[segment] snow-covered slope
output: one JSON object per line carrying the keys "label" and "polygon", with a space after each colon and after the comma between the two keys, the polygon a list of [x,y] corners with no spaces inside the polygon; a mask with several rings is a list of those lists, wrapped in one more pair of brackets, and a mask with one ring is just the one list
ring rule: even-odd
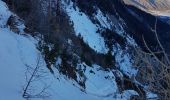
{"label": "snow-covered slope", "polygon": [[[30,99],[47,100],[68,100],[72,99],[77,100],[111,100],[116,99],[114,100],[119,100],[123,99],[124,100],[129,99],[131,95],[139,95],[133,90],[126,90],[121,93],[119,92],[117,84],[115,80],[115,76],[113,75],[112,70],[107,71],[103,70],[99,65],[94,64],[90,67],[85,64],[79,64],[82,68],[86,67],[86,70],[84,72],[87,81],[85,82],[86,88],[84,89],[81,87],[73,80],[68,79],[64,75],[60,74],[58,70],[54,68],[54,74],[51,74],[47,68],[43,57],[36,47],[38,39],[37,40],[29,35],[24,34],[26,33],[19,34],[12,32],[6,24],[8,19],[12,14],[9,10],[5,3],[0,0],[0,80],[1,78],[0,87],[0,100],[24,100],[23,96],[23,90],[27,84],[30,77],[37,65],[40,66],[41,70],[38,74],[40,78],[36,79],[31,84],[29,91],[33,96],[40,92],[45,86],[49,86],[47,87],[43,98],[39,97],[32,98]],[[107,52],[104,42],[103,38],[98,34],[96,34],[96,26],[90,22],[90,20],[84,15],[80,16],[78,12],[72,9],[70,10],[68,9],[71,18],[75,23],[74,27],[77,33],[80,32],[84,39],[90,46],[92,48],[98,52],[103,53]],[[22,31],[24,26],[18,28]],[[81,28],[83,27],[92,27],[90,28]],[[91,37],[85,35],[88,33]],[[56,61],[57,66],[59,62]],[[95,41],[93,40],[95,37]]]}
{"label": "snow-covered slope", "polygon": [[170,0],[124,0],[124,1],[126,4],[135,6],[139,8],[140,8],[140,9],[152,14],[160,16],[170,16]]}
{"label": "snow-covered slope", "polygon": [[[1,81],[0,86],[0,99],[3,100],[22,100],[23,98],[22,99],[23,88],[27,82],[26,81],[26,76],[25,74],[27,71],[26,63],[34,68],[36,68],[35,67],[37,63],[38,52],[32,39],[27,38],[16,34],[16,33],[11,32],[8,28],[1,28],[0,33],[1,33],[0,42],[0,48],[1,46],[0,53],[0,77]],[[86,84],[86,93],[81,91],[79,87],[72,85],[77,83],[74,82],[74,81],[63,78],[66,76],[61,75],[56,71],[54,76],[50,73],[49,72],[45,65],[43,59],[42,62],[42,66],[41,64],[42,69],[46,72],[45,77],[42,78],[40,82],[33,82],[33,84],[31,84],[34,88],[33,87],[34,92],[39,90],[39,89],[43,88],[44,84],[49,85],[49,87],[47,91],[50,96],[46,98],[48,99],[46,100],[56,100],[56,98],[62,100],[70,100],[70,98],[74,98],[74,100],[113,100],[113,96],[117,94],[115,98],[123,99],[127,99],[131,93],[136,95],[136,92],[132,91],[124,91],[124,93],[120,95],[117,89],[117,86],[114,80],[114,76],[111,72],[99,71],[98,71],[100,67],[96,65],[96,70],[91,68],[86,70],[87,79]],[[89,73],[91,69],[95,73]],[[105,79],[105,77],[109,77],[108,76],[112,79]],[[40,100],[42,99],[41,97]]]}
{"label": "snow-covered slope", "polygon": [[[21,100],[22,97],[20,93],[22,90],[25,80],[25,73],[26,69],[25,64],[31,65],[35,66],[36,60],[35,60],[37,56],[38,52],[33,42],[27,38],[18,35],[9,30],[9,28],[5,27],[6,25],[6,23],[11,14],[7,7],[6,6],[1,0],[0,2],[0,6],[1,4],[0,11],[0,26],[1,24],[0,33],[0,56],[0,80],[1,78],[0,87],[0,95],[1,93],[0,99],[2,100],[7,99],[5,100],[19,99]],[[9,95],[10,93],[10,97]]]}
{"label": "snow-covered slope", "polygon": [[[1,81],[0,86],[0,99],[3,100],[23,100],[22,96],[23,88],[26,83],[26,78],[25,74],[27,71],[26,63],[34,68],[36,68],[35,67],[37,63],[38,52],[32,39],[27,38],[16,34],[12,32],[7,28],[1,28],[0,33],[1,33],[0,42],[0,48],[1,46],[0,53],[1,57],[0,58],[0,77]],[[43,88],[44,84],[44,83],[50,87],[46,90],[50,96],[46,98],[48,99],[46,100],[56,100],[56,98],[62,100],[70,100],[70,98],[74,98],[74,100],[113,100],[113,96],[119,93],[117,89],[117,86],[114,80],[114,75],[111,73],[106,72],[101,70],[101,71],[96,70],[91,68],[86,70],[87,77],[86,88],[86,93],[81,91],[79,87],[74,86],[75,82],[71,80],[65,79],[63,75],[61,75],[56,70],[55,75],[56,76],[51,75],[48,70],[45,66],[43,60],[41,65],[42,69],[46,72],[45,77],[42,78],[40,82],[36,82],[32,84],[34,92],[39,90],[39,89]],[[115,98],[123,99],[128,98],[131,93],[136,94],[134,91],[124,91],[124,92],[121,97],[121,94],[117,95]],[[108,80],[104,78],[108,76],[112,79]],[[91,69],[95,74],[91,73],[90,72]],[[40,100],[42,99],[41,97]]]}
{"label": "snow-covered slope", "polygon": [[[78,7],[76,7],[74,8],[73,2],[70,1],[69,3],[63,1],[64,8],[73,23],[74,28],[76,35],[80,35],[84,38],[83,39],[91,48],[100,53],[104,53],[105,54],[107,53],[109,49],[106,45],[106,39],[104,39],[103,35],[102,37],[100,32],[97,32],[97,30],[101,30],[107,28],[109,29],[117,32],[116,34],[120,35],[121,37],[126,39],[127,43],[127,45],[130,45],[137,46],[133,38],[130,37],[128,33],[126,33],[123,27],[120,23],[118,19],[118,22],[117,19],[112,19],[115,17],[110,17],[109,14],[104,15],[104,14],[99,8],[95,8],[97,9],[97,13],[93,15],[94,19],[98,21],[99,23],[100,24],[93,23],[91,18],[90,20],[90,16],[89,16],[83,12],[82,13]],[[115,44],[111,47],[113,47],[113,51],[112,52],[115,57],[116,63],[118,63],[119,66],[121,70],[129,76],[135,75],[137,73],[137,69],[133,68],[133,67],[131,64],[131,58],[128,53],[128,48],[125,50],[122,49],[119,43],[117,44]],[[122,53],[125,52],[127,53]]]}
{"label": "snow-covered slope", "polygon": [[96,51],[100,53],[107,53],[108,50],[105,44],[104,40],[105,39],[98,34],[100,33],[97,33],[98,28],[95,24],[94,25],[91,21],[83,12],[82,14],[78,8],[74,9],[73,6],[73,4],[72,3],[68,5],[66,5],[63,1],[64,6],[65,5],[67,13],[70,17],[70,20],[73,21],[74,28],[77,36],[80,35],[82,36],[84,41],[92,48]]}
{"label": "snow-covered slope", "polygon": [[[7,28],[1,28],[0,31],[0,53],[1,57],[0,58],[0,76],[1,80],[0,87],[1,88],[0,93],[1,94],[0,99],[6,99],[8,100],[16,98],[16,96],[20,98],[20,100],[21,100],[21,95],[18,94],[22,91],[22,90],[25,80],[25,73],[26,69],[25,64],[27,64],[31,66],[35,66],[36,64],[36,60],[38,52],[33,42],[32,42],[27,38],[20,36],[19,36],[12,32]],[[8,94],[11,94],[9,97]]]}

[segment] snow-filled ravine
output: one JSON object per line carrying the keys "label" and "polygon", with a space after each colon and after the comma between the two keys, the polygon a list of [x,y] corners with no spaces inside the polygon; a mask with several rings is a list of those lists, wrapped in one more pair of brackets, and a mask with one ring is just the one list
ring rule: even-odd
{"label": "snow-filled ravine", "polygon": [[91,48],[100,53],[107,53],[108,49],[105,44],[104,38],[98,33],[97,34],[98,27],[93,23],[92,22],[88,17],[87,15],[82,12],[80,12],[78,7],[77,6],[75,10],[72,3],[72,1],[70,4],[66,4],[63,0],[63,4],[65,7],[65,9],[67,13],[70,18],[70,19],[73,23],[73,25],[75,32],[77,36],[80,35],[81,35],[83,39]]}

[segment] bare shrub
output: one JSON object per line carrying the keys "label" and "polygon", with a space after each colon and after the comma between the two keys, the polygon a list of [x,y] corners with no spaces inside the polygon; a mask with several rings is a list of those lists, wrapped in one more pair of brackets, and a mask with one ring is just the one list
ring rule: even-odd
{"label": "bare shrub", "polygon": [[[170,60],[167,53],[165,51],[162,44],[161,43],[156,30],[157,30],[157,20],[156,18],[155,27],[153,30],[153,31],[155,34],[156,39],[160,48],[161,49],[157,52],[153,52],[147,44],[144,38],[143,36],[143,38],[144,44],[148,51],[147,53],[139,48],[135,48],[136,53],[135,56],[135,63],[134,61],[135,66],[137,66],[139,70],[138,74],[136,77],[136,78],[140,83],[145,84],[143,85],[147,87],[144,89],[149,89],[147,90],[157,94],[160,99],[163,100],[169,100],[170,98]],[[149,99],[153,99],[155,98],[151,98]]]}
{"label": "bare shrub", "polygon": [[[34,84],[37,84],[34,82],[39,81],[40,83],[41,78],[44,78],[45,71],[42,70],[44,69],[42,69],[40,64],[41,62],[41,58],[42,57],[38,56],[36,66],[35,68],[31,67],[33,66],[25,65],[27,67],[26,76],[25,74],[26,78],[26,84],[23,88],[23,95],[22,93],[23,98],[26,98],[24,99],[29,100],[35,98],[42,98],[40,99],[48,98],[49,96],[48,92],[47,91],[47,90],[50,86],[44,83],[43,87],[42,85],[40,90],[39,87],[34,87],[33,83]],[[36,90],[37,92],[34,91]]]}

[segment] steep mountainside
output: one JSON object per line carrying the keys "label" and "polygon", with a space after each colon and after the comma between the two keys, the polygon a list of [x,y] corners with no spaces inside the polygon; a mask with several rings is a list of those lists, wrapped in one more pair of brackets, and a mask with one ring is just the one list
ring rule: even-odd
{"label": "steep mountainside", "polygon": [[[155,10],[155,6],[158,11],[164,11],[168,10],[168,0],[164,2],[156,2],[152,1],[148,2],[140,0],[137,1],[133,0],[108,0],[0,0],[0,47],[3,49],[0,49],[0,75],[3,81],[0,85],[0,95],[0,99],[10,100],[12,99],[17,100],[28,99],[32,100],[36,99],[41,100],[70,100],[70,98],[76,100],[120,100],[143,99],[159,99],[162,95],[158,92],[152,91],[149,87],[147,80],[143,79],[144,75],[142,75],[141,69],[146,68],[143,62],[138,59],[137,49],[143,50],[144,52],[148,52],[143,39],[145,39],[148,46],[152,51],[156,51],[160,50],[159,44],[157,42],[154,29],[156,20],[156,29],[159,39],[166,51],[170,54],[170,34],[170,25],[163,19],[145,11],[148,10]],[[3,76],[7,76],[4,80]],[[162,6],[166,6],[163,9]]]}
{"label": "steep mountainside", "polygon": [[[55,57],[55,63],[49,66],[53,68],[49,68],[48,64],[52,61],[45,55],[40,53],[40,49],[39,44],[42,41],[39,36],[33,38],[29,34],[24,32],[25,26],[20,18],[14,14],[10,12],[5,3],[0,1],[1,6],[0,11],[1,18],[0,22],[1,26],[1,32],[0,45],[2,49],[0,49],[0,53],[1,55],[0,59],[1,69],[1,74],[0,74],[2,81],[0,85],[1,90],[0,91],[1,94],[0,99],[10,100],[13,99],[15,100],[27,98],[33,99],[35,98],[53,100],[59,99],[66,100],[70,100],[70,98],[74,98],[76,100],[82,99],[83,100],[101,100],[105,99],[109,100],[116,99],[126,99],[130,98],[130,95],[137,95],[136,91],[130,90],[125,90],[120,93],[112,70],[105,70],[101,67],[95,63],[89,66],[84,63],[85,62],[76,61],[76,65],[73,65],[67,62],[71,58],[67,58],[67,53]],[[92,48],[97,52],[106,53],[100,47],[99,40],[96,39],[96,43],[92,44]],[[90,22],[87,24],[94,26],[88,31],[90,32],[94,32],[96,26],[87,18],[83,16],[83,19]],[[31,78],[31,76],[38,66],[38,69],[29,86],[28,83]],[[92,40],[91,41],[89,35],[86,39],[87,39],[87,43],[91,46],[90,44]],[[83,28],[78,29],[78,26],[77,29],[83,32],[87,30]],[[99,34],[93,33],[96,38],[101,36]],[[28,85],[28,89],[24,95],[24,93],[26,85]],[[47,46],[53,50],[52,44]],[[72,44],[71,40],[67,40],[69,44]],[[80,15],[77,15],[77,18],[82,18]],[[94,49],[93,45],[99,46]],[[4,80],[3,76],[7,76]],[[43,51],[46,52],[52,53],[49,51]],[[84,25],[81,21],[80,24]],[[80,13],[75,11],[74,13]]]}

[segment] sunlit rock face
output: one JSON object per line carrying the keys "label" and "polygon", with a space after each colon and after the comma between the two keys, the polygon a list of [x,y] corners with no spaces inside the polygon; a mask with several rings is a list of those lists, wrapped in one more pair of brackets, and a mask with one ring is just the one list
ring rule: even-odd
{"label": "sunlit rock face", "polygon": [[124,2],[128,5],[132,5],[141,9],[142,10],[146,11],[155,15],[166,16],[170,16],[170,0],[124,0]]}

